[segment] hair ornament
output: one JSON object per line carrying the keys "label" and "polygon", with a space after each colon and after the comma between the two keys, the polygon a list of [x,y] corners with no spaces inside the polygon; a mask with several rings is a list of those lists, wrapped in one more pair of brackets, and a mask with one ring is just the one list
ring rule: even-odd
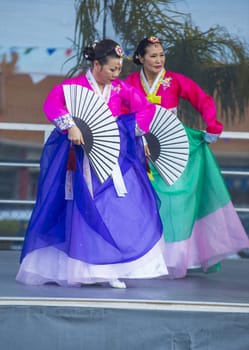
{"label": "hair ornament", "polygon": [[150,36],[152,37],[147,38],[147,41],[152,44],[160,44],[160,40],[156,37],[154,36]]}
{"label": "hair ornament", "polygon": [[98,41],[96,40],[91,44],[93,45],[91,45],[94,50],[95,48],[98,43]]}
{"label": "hair ornament", "polygon": [[119,57],[123,57],[124,55],[124,53],[120,45],[116,45],[114,48],[114,49],[116,53]]}

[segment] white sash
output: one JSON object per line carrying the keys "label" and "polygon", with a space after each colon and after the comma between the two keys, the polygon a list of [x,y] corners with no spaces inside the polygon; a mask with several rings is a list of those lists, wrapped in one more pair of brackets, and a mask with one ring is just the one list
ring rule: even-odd
{"label": "white sash", "polygon": [[[110,84],[105,85],[103,92],[101,92],[97,83],[95,79],[90,70],[89,69],[86,73],[86,77],[90,84],[94,92],[100,97],[107,103],[109,102],[111,93],[112,85]],[[128,193],[125,185],[124,181],[119,164],[117,163],[112,172],[112,177],[114,185],[116,192],[119,197],[123,197]],[[90,167],[88,163],[89,169],[86,168],[88,173],[86,176],[84,173],[84,177],[88,178],[89,177]],[[85,171],[83,167],[83,172]]]}

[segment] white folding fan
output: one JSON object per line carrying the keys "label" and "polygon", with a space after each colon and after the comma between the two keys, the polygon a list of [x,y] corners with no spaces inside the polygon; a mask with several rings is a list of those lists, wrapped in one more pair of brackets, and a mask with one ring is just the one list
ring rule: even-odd
{"label": "white folding fan", "polygon": [[102,183],[110,176],[116,164],[117,164],[120,151],[120,136],[118,126],[115,119],[106,103],[92,91],[79,85],[74,84],[70,85],[63,85],[64,94],[67,108],[69,112],[73,117],[76,124],[82,132],[85,144],[83,145],[84,149],[88,155],[91,164],[99,179]]}
{"label": "white folding fan", "polygon": [[188,160],[189,152],[189,144],[187,135],[182,124],[175,114],[170,111],[160,106],[156,106],[156,112],[150,126],[149,133],[144,134],[150,150],[150,159],[164,180],[170,185],[174,184],[184,171]]}

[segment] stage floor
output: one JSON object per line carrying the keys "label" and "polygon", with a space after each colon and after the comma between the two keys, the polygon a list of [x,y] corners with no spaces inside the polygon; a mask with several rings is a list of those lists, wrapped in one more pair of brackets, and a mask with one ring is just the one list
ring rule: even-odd
{"label": "stage floor", "polygon": [[33,303],[38,302],[42,304],[46,302],[57,303],[66,305],[71,302],[80,304],[85,303],[102,304],[111,305],[118,302],[120,307],[143,307],[170,308],[183,306],[187,308],[191,307],[195,309],[206,307],[210,307],[218,310],[227,308],[231,311],[240,308],[242,312],[249,312],[249,259],[228,259],[222,262],[221,266],[221,270],[215,273],[207,274],[192,272],[186,278],[177,280],[171,280],[164,278],[160,278],[144,280],[126,280],[127,289],[116,289],[101,285],[83,286],[79,288],[71,287],[62,287],[52,284],[41,286],[29,286],[20,284],[15,281],[15,276],[18,271],[20,251],[0,251],[0,304],[4,304],[12,301],[14,303]]}
{"label": "stage floor", "polygon": [[193,273],[183,279],[177,280],[162,279],[138,280],[126,280],[128,289],[114,289],[107,286],[83,286],[79,288],[67,287],[60,287],[53,284],[42,286],[29,286],[16,283],[15,278],[18,268],[19,251],[0,251],[0,349],[7,350],[52,350],[56,349],[63,350],[75,349],[82,350],[223,350],[249,350],[249,259],[228,259],[223,262],[220,271],[212,274]]}

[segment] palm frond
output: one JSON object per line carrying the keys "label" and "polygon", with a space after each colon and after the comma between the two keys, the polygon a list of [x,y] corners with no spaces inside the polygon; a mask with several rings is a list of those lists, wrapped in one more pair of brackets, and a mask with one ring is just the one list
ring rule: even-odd
{"label": "palm frond", "polygon": [[[198,27],[194,26],[189,15],[173,10],[173,4],[177,1],[171,0],[76,0],[75,5],[76,12],[75,33],[73,41],[75,52],[76,65],[70,70],[69,75],[73,75],[85,65],[82,55],[82,50],[88,43],[105,36],[109,27],[114,32],[114,36],[127,51],[133,52],[138,43],[142,38],[152,35],[159,36],[166,50],[167,68],[185,74],[197,82],[211,95],[215,97],[220,114],[223,114],[228,121],[234,120],[234,115],[244,116],[245,108],[249,103],[249,61],[248,44],[241,42],[239,38],[228,33],[225,28],[218,26],[212,27],[204,33]],[[187,103],[182,103],[180,109],[186,110],[190,123],[196,123],[195,112],[191,110]],[[124,66],[123,75],[137,69],[130,61],[126,61]]]}

